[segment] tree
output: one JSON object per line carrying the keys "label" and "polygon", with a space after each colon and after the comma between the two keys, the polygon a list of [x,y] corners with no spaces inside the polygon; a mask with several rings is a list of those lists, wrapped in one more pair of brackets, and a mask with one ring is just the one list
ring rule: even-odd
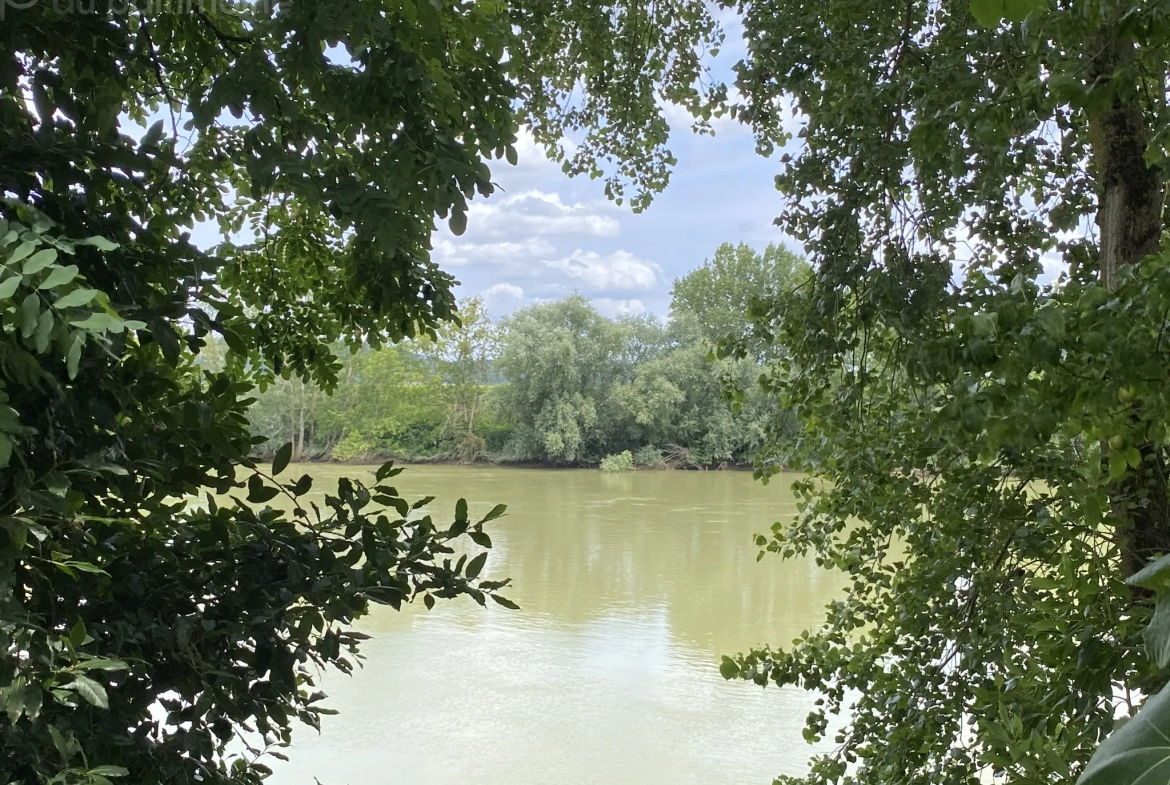
{"label": "tree", "polygon": [[428,354],[437,361],[443,379],[447,413],[447,431],[455,443],[457,453],[462,461],[472,461],[484,451],[485,441],[476,431],[477,422],[483,415],[483,404],[491,378],[492,363],[499,350],[499,330],[491,321],[480,297],[475,297],[463,301],[460,305],[459,323],[444,328],[428,348]]}
{"label": "tree", "polygon": [[420,355],[418,346],[408,342],[375,350],[365,348],[342,360],[345,366],[344,375],[334,395],[323,401],[317,426],[332,442],[330,457],[341,460],[368,459],[381,456],[417,457],[435,454],[443,424],[442,398],[445,392],[442,379]]}
{"label": "tree", "polygon": [[509,450],[519,459],[572,463],[600,458],[610,450],[606,438],[608,396],[616,383],[633,379],[633,356],[643,353],[640,347],[632,348],[630,323],[613,322],[600,315],[583,296],[574,295],[559,301],[537,304],[518,311],[505,322],[506,338],[497,364],[507,383],[502,402],[515,427]]}
{"label": "tree", "polygon": [[[428,256],[436,216],[463,231],[468,198],[492,193],[488,159],[514,159],[517,123],[527,120],[543,142],[556,146],[563,132],[589,128],[571,167],[601,170],[607,158],[620,164],[610,187],[633,181],[635,202],[666,179],[662,100],[693,99],[699,49],[711,40],[711,18],[701,2],[615,12],[605,3],[410,1],[391,7],[363,0],[116,6],[102,1],[66,14],[53,3],[8,5],[0,29],[0,577],[0,749],[0,780],[102,785],[117,775],[141,783],[259,782],[266,770],[255,754],[228,760],[228,741],[250,727],[261,746],[288,742],[292,721],[318,722],[320,694],[312,689],[315,666],[350,667],[361,636],[346,626],[370,606],[468,594],[483,603],[501,584],[478,581],[484,554],[450,563],[451,542],[467,535],[483,546],[491,542],[477,523],[460,502],[449,527],[420,516],[384,482],[395,470],[382,470],[373,489],[342,480],[319,516],[297,505],[311,479],[275,479],[291,457],[291,444],[278,450],[269,473],[254,464],[247,415],[254,388],[278,377],[336,385],[336,343],[378,345],[432,332],[455,314],[451,279]],[[195,246],[186,231],[218,224],[224,241],[212,249]],[[228,347],[221,368],[198,358],[214,335]],[[281,495],[292,514],[261,506]]]}
{"label": "tree", "polygon": [[807,274],[808,267],[804,260],[781,246],[769,244],[762,254],[743,242],[736,245],[722,243],[710,259],[705,259],[702,266],[675,281],[672,288],[672,313],[686,312],[694,315],[701,327],[705,338],[713,344],[730,336],[741,338],[750,334],[752,325],[748,308],[753,299],[787,293],[796,288]]}
{"label": "tree", "polygon": [[[751,386],[759,371],[755,360],[729,358],[712,360],[706,334],[693,313],[674,307],[663,349],[654,357],[637,365],[631,382],[618,385],[612,392],[613,407],[622,417],[615,422],[632,447],[654,445],[661,448],[685,449],[690,463],[706,465],[735,460],[749,461],[761,439],[772,401]],[[728,380],[748,390],[738,412],[724,397],[723,391]]]}
{"label": "tree", "polygon": [[[784,463],[810,472],[799,517],[758,542],[783,558],[806,553],[854,579],[847,596],[829,605],[827,623],[787,649],[763,648],[723,661],[723,675],[818,690],[824,700],[808,719],[809,738],[825,735],[831,714],[848,710],[835,752],[816,758],[805,783],[969,783],[993,773],[1006,783],[1071,782],[1114,723],[1167,681],[1166,606],[1152,616],[1152,593],[1124,582],[1149,560],[1170,550],[1170,506],[1166,492],[1169,259],[1164,240],[1167,9],[1154,3],[908,2],[892,9],[846,0],[741,4],[749,54],[738,69],[739,116],[752,124],[765,153],[791,137],[778,109],[791,105],[803,115],[801,148],[783,163],[777,182],[786,199],[779,224],[804,244],[816,266],[810,287],[754,308],[756,335],[774,339],[789,354],[765,372],[764,387],[797,414],[801,434],[765,449],[756,468],[765,477]],[[1092,782],[1132,782],[1145,768],[1121,772],[1116,758],[1095,767]],[[1132,583],[1162,588],[1145,570]]]}
{"label": "tree", "polygon": [[249,410],[248,414],[252,433],[264,436],[265,442],[257,446],[255,452],[271,456],[286,443],[292,444],[291,461],[300,462],[312,456],[317,424],[318,407],[322,402],[322,392],[318,386],[299,377],[284,379],[278,377],[274,382]]}

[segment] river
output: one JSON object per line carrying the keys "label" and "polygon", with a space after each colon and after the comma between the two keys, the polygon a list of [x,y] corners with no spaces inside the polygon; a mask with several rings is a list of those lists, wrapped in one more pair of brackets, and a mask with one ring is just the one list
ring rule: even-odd
{"label": "river", "polygon": [[[762,689],[744,682],[725,682],[717,672],[720,656],[764,643],[785,644],[818,621],[842,582],[806,561],[782,562],[774,556],[759,562],[751,536],[794,514],[791,479],[780,476],[764,487],[745,472],[641,472],[609,476],[599,471],[427,466],[408,468],[394,483],[407,499],[435,495],[430,509],[438,521],[448,520],[458,497],[468,498],[473,519],[499,501],[508,504],[508,514],[489,528],[495,546],[484,574],[515,581],[506,592],[522,609],[481,608],[468,598],[439,602],[429,613],[419,604],[400,613],[378,606],[358,627],[374,637],[364,644],[365,664],[351,676],[327,672],[321,682],[339,716],[324,717],[321,735],[302,727],[295,733],[287,764],[272,760],[276,785],[413,785],[472,783],[483,785],[769,784],[777,774],[802,774],[812,750],[803,740],[800,729],[815,697],[794,689]],[[368,477],[363,466],[290,466],[289,475],[310,472],[320,493],[342,476]]]}

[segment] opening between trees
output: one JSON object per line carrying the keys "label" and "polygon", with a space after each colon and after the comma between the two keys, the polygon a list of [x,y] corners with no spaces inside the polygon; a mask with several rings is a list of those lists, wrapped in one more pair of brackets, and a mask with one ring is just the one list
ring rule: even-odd
{"label": "opening between trees", "polygon": [[[460,324],[443,327],[437,335],[378,349],[338,350],[342,371],[331,396],[296,378],[276,380],[249,411],[254,433],[267,439],[264,450],[292,442],[294,460],[316,458],[359,462],[396,457],[414,460],[501,460],[567,465],[594,465],[607,455],[631,451],[632,466],[688,468],[750,463],[775,415],[774,401],[753,388],[764,358],[776,348],[758,341],[751,357],[715,360],[709,356],[721,337],[751,333],[748,308],[751,299],[793,290],[807,278],[808,267],[792,253],[772,244],[760,253],[745,244],[723,244],[704,265],[675,282],[670,317],[634,316],[604,317],[581,295],[535,305],[493,323],[478,298],[460,303]],[[749,390],[737,405],[723,396],[729,385]]]}

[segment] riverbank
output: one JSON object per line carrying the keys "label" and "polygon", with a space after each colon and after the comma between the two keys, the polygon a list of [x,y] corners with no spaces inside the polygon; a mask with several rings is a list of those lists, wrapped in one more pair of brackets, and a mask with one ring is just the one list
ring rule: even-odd
{"label": "riverbank", "polygon": [[[320,456],[302,458],[295,463],[318,465],[354,466],[365,466],[391,461],[408,466],[462,466],[473,467],[496,466],[520,469],[586,469],[599,470],[599,463],[583,463],[567,464],[541,461],[480,458],[470,461],[449,457],[435,457],[373,456],[343,460]],[[664,464],[660,466],[636,466],[628,471],[647,472],[697,471],[752,471],[753,465],[749,462],[726,461],[716,464],[694,464],[677,466]],[[257,460],[270,460],[273,456],[270,452],[252,456]]]}

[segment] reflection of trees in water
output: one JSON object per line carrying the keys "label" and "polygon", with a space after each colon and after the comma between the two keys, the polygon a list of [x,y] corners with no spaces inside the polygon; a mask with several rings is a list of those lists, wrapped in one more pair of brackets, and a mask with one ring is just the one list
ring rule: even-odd
{"label": "reflection of trees in water", "polygon": [[[824,573],[809,562],[767,558],[758,563],[752,537],[796,511],[788,485],[781,476],[764,488],[744,472],[645,472],[617,475],[585,470],[546,470],[463,467],[411,467],[395,481],[405,496],[436,495],[430,511],[440,523],[449,516],[456,498],[469,498],[473,514],[486,512],[496,501],[508,504],[509,514],[491,528],[497,551],[488,563],[492,577],[511,576],[515,587],[507,594],[522,605],[521,612],[556,625],[579,625],[617,614],[665,613],[675,637],[713,654],[743,650],[754,644],[786,642],[822,618],[824,604],[844,585],[839,575]],[[357,467],[313,466],[320,490],[330,487],[339,475],[359,476]],[[477,608],[468,619],[472,624],[483,617]],[[392,619],[378,619],[376,626],[395,625]]]}

